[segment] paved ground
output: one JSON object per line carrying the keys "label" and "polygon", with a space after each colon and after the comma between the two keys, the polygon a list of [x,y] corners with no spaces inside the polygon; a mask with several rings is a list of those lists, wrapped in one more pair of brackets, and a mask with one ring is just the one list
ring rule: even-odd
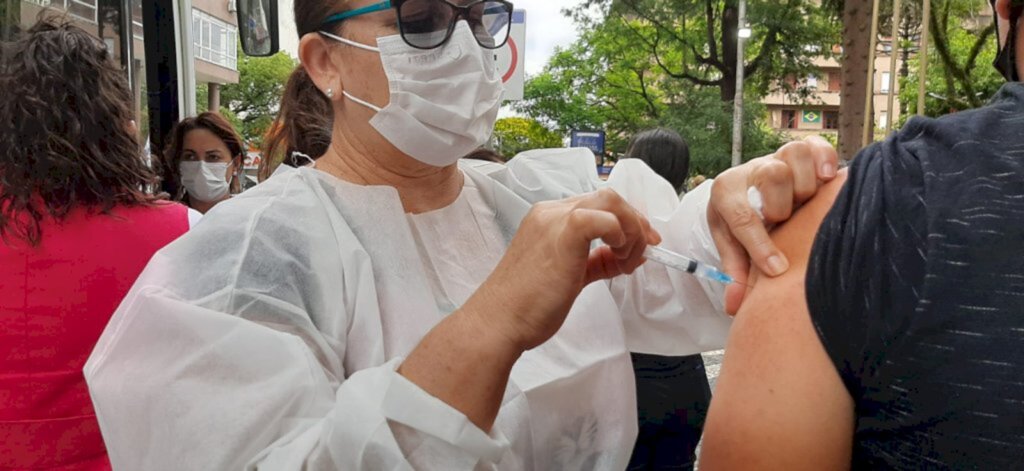
{"label": "paved ground", "polygon": [[705,368],[710,384],[712,391],[714,391],[724,354],[724,350],[717,351],[702,354],[705,366]]}

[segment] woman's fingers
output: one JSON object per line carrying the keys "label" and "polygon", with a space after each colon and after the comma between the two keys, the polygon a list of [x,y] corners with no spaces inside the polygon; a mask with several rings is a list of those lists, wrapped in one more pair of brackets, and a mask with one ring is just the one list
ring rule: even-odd
{"label": "woman's fingers", "polygon": [[[792,187],[788,198],[790,202],[799,205],[811,198],[816,192],[821,183],[818,177],[819,167],[818,160],[814,152],[814,145],[804,141],[795,141],[787,144],[778,150],[774,157],[774,164],[781,164],[787,168],[791,176]],[[788,216],[782,220],[788,219]]]}

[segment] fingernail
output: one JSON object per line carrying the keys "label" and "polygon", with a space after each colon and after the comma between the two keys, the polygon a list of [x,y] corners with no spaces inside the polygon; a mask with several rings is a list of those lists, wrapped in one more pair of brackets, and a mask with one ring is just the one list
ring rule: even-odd
{"label": "fingernail", "polygon": [[829,162],[822,165],[821,170],[822,176],[827,178],[831,178],[836,176],[837,170],[835,164]]}
{"label": "fingernail", "polygon": [[771,272],[772,276],[777,276],[782,274],[789,269],[788,261],[785,258],[779,255],[772,255],[767,261],[768,267]]}

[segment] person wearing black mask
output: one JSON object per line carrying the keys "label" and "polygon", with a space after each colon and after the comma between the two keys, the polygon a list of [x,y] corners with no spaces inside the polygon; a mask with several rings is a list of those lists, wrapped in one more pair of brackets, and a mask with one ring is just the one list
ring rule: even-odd
{"label": "person wearing black mask", "polygon": [[786,275],[772,279],[752,275],[748,283],[753,286],[734,324],[705,430],[700,469],[1024,469],[1024,257],[1024,136],[1024,87],[1018,81],[1022,71],[1020,24],[1024,0],[994,0],[1001,49],[996,65],[1008,80],[988,106],[936,119],[913,118],[893,137],[863,150],[852,165],[772,235],[794,265]]}

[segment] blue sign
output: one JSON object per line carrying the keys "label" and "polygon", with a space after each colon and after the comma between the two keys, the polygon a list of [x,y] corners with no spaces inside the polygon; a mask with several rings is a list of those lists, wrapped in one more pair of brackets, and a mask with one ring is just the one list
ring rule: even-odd
{"label": "blue sign", "polygon": [[604,131],[571,131],[571,147],[584,147],[589,149],[603,159],[605,152],[605,138],[606,136]]}

